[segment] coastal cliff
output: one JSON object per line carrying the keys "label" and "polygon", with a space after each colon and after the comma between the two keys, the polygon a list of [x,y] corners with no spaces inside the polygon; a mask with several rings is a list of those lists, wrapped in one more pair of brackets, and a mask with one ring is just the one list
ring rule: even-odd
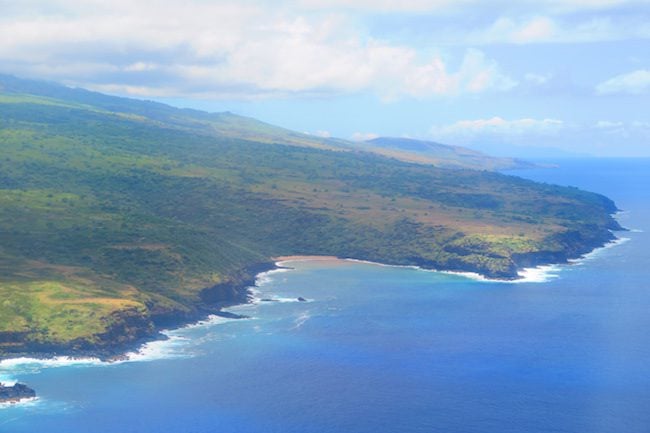
{"label": "coastal cliff", "polygon": [[167,338],[160,331],[182,326],[202,320],[211,315],[226,315],[230,318],[238,318],[239,316],[222,312],[224,308],[249,302],[250,294],[248,288],[255,285],[256,274],[276,268],[273,262],[254,263],[240,270],[233,276],[225,281],[206,288],[200,291],[200,301],[188,308],[170,309],[155,309],[149,310],[132,308],[116,311],[104,320],[108,323],[105,331],[83,338],[79,338],[69,341],[43,341],[38,333],[22,332],[0,332],[0,359],[22,357],[48,358],[57,356],[90,357],[106,360],[121,359],[124,353],[135,351],[146,342]]}

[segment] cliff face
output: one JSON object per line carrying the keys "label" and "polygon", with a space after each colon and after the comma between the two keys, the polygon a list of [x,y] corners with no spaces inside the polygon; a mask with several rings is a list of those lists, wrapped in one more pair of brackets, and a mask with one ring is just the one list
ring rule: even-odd
{"label": "cliff face", "polygon": [[147,314],[141,310],[135,309],[123,309],[115,312],[105,319],[110,322],[104,332],[92,335],[87,338],[79,338],[69,341],[43,340],[38,333],[23,332],[18,335],[14,333],[0,333],[0,358],[20,356],[97,356],[101,358],[107,358],[118,354],[133,347],[134,344],[153,339],[159,334]]}
{"label": "cliff face", "polygon": [[164,337],[159,330],[180,326],[203,319],[211,314],[219,314],[222,308],[248,302],[248,287],[255,285],[255,278],[258,273],[272,269],[276,266],[271,261],[252,265],[241,270],[225,281],[200,291],[199,301],[182,309],[150,310],[134,308],[119,310],[104,319],[108,324],[106,331],[66,342],[43,341],[35,334],[28,332],[0,332],[0,359],[21,356],[87,356],[110,360],[126,352],[137,349],[143,343]]}
{"label": "cliff face", "polygon": [[248,292],[245,288],[255,285],[256,275],[275,268],[275,264],[271,262],[263,262],[248,266],[232,276],[226,281],[205,289],[201,291],[200,296],[202,307],[211,309],[226,307],[230,305],[247,302],[248,298]]}

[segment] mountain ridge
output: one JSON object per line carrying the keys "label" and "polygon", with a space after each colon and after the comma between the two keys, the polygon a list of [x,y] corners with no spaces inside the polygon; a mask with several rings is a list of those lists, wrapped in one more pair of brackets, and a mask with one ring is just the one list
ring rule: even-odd
{"label": "mountain ridge", "polygon": [[39,95],[57,101],[72,101],[82,107],[93,107],[116,113],[127,113],[146,117],[151,120],[190,131],[225,137],[251,140],[259,142],[291,145],[329,150],[355,152],[371,152],[406,162],[435,165],[450,168],[469,168],[493,170],[504,170],[532,166],[520,160],[492,157],[471,149],[419,140],[417,142],[434,144],[444,152],[434,152],[431,146],[428,152],[416,151],[401,148],[398,142],[407,139],[381,138],[364,142],[357,142],[331,137],[320,137],[283,128],[249,117],[236,114],[229,111],[214,113],[188,108],[177,108],[159,102],[106,95],[80,88],[71,88],[55,83],[26,80],[0,74],[0,84],[5,92],[22,93],[29,95]]}

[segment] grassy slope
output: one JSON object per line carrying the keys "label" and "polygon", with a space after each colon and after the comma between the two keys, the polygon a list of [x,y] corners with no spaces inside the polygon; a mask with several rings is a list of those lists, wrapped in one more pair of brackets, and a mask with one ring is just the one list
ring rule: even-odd
{"label": "grassy slope", "polygon": [[479,271],[492,276],[512,277],[518,254],[537,252],[551,260],[585,251],[603,240],[614,224],[609,215],[615,208],[607,198],[575,189],[544,185],[489,172],[441,169],[401,162],[369,154],[273,144],[268,140],[245,140],[189,127],[187,117],[210,117],[164,106],[149,119],[136,103],[129,113],[129,101],[119,100],[118,112],[89,100],[74,100],[0,93],[0,300],[0,350],[18,350],[25,344],[64,344],[76,349],[100,343],[104,338],[132,340],[157,316],[188,314],[206,306],[201,289],[240,278],[245,266],[268,261],[270,257],[293,254],[328,254],[394,263]]}

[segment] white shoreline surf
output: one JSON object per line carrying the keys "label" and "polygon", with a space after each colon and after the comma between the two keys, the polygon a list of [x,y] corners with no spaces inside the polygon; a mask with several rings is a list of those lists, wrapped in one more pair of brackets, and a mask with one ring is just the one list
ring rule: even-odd
{"label": "white shoreline surf", "polygon": [[11,385],[19,381],[14,377],[26,374],[33,374],[49,368],[76,367],[105,367],[137,362],[148,362],[166,359],[174,359],[192,357],[193,353],[187,349],[192,339],[184,335],[184,331],[224,324],[236,320],[244,319],[231,319],[211,314],[207,319],[192,323],[182,327],[169,330],[159,331],[167,338],[163,340],[155,340],[143,344],[136,350],[128,352],[116,359],[105,361],[95,357],[81,357],[57,356],[49,358],[19,357],[0,360],[0,382]]}
{"label": "white shoreline surf", "polygon": [[[198,328],[215,326],[242,319],[230,319],[215,315],[211,315],[206,319],[173,329],[160,331],[168,338],[161,340],[155,340],[144,344],[136,350],[126,353],[119,359],[106,361],[93,357],[80,357],[60,356],[49,358],[18,357],[0,360],[0,382],[11,384],[17,382],[13,376],[24,374],[33,374],[45,368],[110,366],[133,362],[146,362],[158,360],[191,357],[192,353],[185,350],[191,341],[183,332]],[[269,283],[276,274],[294,270],[285,266],[289,263],[330,260],[367,264],[375,266],[410,269],[427,272],[455,275],[477,281],[495,283],[543,283],[559,277],[559,273],[567,267],[578,265],[597,257],[604,251],[627,242],[631,238],[616,238],[610,242],[576,259],[570,259],[568,264],[546,265],[530,268],[525,268],[519,271],[520,279],[514,280],[506,280],[490,279],[477,273],[425,269],[410,265],[393,265],[350,258],[336,259],[338,258],[300,257],[277,261],[276,265],[281,267],[256,274],[255,285],[247,288],[252,294],[249,303],[231,307],[244,307],[264,303],[259,287]],[[269,303],[304,302],[297,299],[271,296]],[[11,403],[6,407],[12,407],[23,402]],[[313,301],[307,298],[307,302]]]}
{"label": "white shoreline surf", "polygon": [[[524,283],[544,283],[560,277],[560,273],[566,268],[579,265],[598,256],[604,251],[622,244],[630,240],[630,238],[622,237],[613,240],[575,259],[570,259],[565,263],[540,265],[535,267],[522,268],[517,272],[520,278],[512,280],[497,279],[489,278],[481,274],[474,272],[453,271],[433,269],[427,269],[412,265],[393,265],[365,260],[350,258],[327,258],[327,260],[338,260],[348,262],[366,264],[383,267],[411,269],[419,271],[439,273],[444,274],[461,276],[476,281],[494,283],[519,284]],[[293,259],[283,260],[276,262],[276,266],[285,266],[289,263],[296,262],[325,261],[317,256],[312,257],[306,256]],[[280,271],[286,271],[291,270],[290,268],[281,268]],[[267,274],[275,271],[267,271]]]}
{"label": "white shoreline surf", "polygon": [[17,407],[33,406],[43,401],[38,397],[33,397],[29,398],[24,398],[17,401],[0,402],[0,410],[2,410]]}
{"label": "white shoreline surf", "polygon": [[[518,273],[521,278],[516,280],[510,280],[492,279],[475,272],[470,272],[430,269],[423,268],[415,265],[394,265],[371,261],[351,258],[342,258],[340,259],[330,259],[356,263],[365,264],[382,267],[409,269],[418,271],[454,275],[477,281],[495,283],[513,283],[536,282],[545,282],[558,276],[550,273],[557,271],[559,265],[544,265],[533,268],[523,268]],[[320,259],[300,258],[275,263],[278,265],[284,265],[291,262],[297,262],[320,261]]]}

